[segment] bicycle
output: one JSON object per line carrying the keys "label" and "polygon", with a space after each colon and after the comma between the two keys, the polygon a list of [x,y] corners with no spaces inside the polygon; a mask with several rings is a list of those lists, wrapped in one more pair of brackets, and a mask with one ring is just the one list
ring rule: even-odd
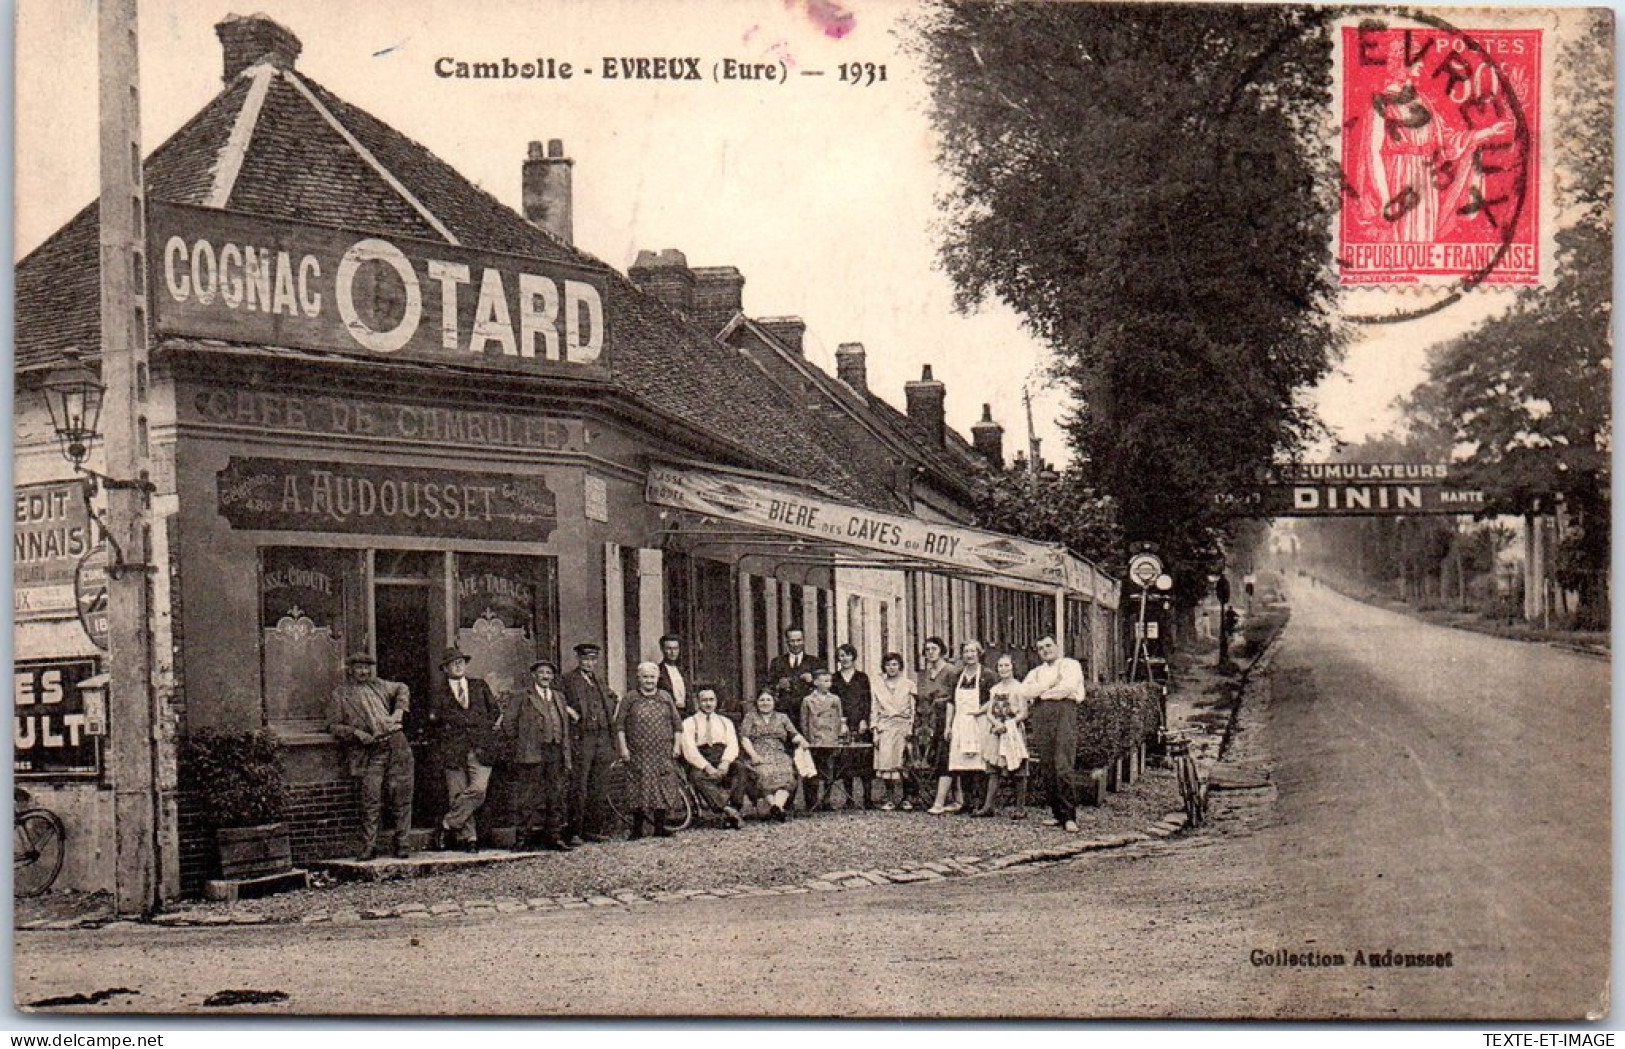
{"label": "bicycle", "polygon": [[[632,815],[630,800],[631,779],[630,768],[626,762],[618,760],[612,763],[608,771],[607,800],[610,811],[620,826],[630,826]],[[679,784],[683,802],[681,809],[667,809],[663,822],[666,830],[673,832],[684,830],[691,826],[699,807],[698,799],[687,779],[680,769],[673,770]]]}
{"label": "bicycle", "polygon": [[1191,753],[1191,741],[1182,734],[1169,734],[1164,732],[1162,739],[1165,754],[1176,772],[1181,797],[1189,826],[1193,828],[1201,826],[1205,818],[1207,802],[1205,788],[1201,781],[1194,757]]}
{"label": "bicycle", "polygon": [[63,822],[54,812],[34,804],[30,793],[19,787],[14,789],[14,896],[31,897],[43,894],[54,884],[64,862],[66,831]]}

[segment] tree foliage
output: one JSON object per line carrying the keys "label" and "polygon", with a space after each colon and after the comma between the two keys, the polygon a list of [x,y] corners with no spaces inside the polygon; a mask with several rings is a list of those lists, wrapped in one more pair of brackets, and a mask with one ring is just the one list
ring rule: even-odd
{"label": "tree foliage", "polygon": [[1586,30],[1565,47],[1559,63],[1571,73],[1559,82],[1556,101],[1560,212],[1568,224],[1557,235],[1557,270],[1551,286],[1523,291],[1508,312],[1431,351],[1428,380],[1404,405],[1414,427],[1439,433],[1467,449],[1471,475],[1504,513],[1548,512],[1561,496],[1572,525],[1558,553],[1558,581],[1580,592],[1582,618],[1588,626],[1606,622],[1606,574],[1609,556],[1611,418],[1612,166],[1612,21],[1607,11],[1591,12]]}
{"label": "tree foliage", "polygon": [[1041,473],[1035,481],[1025,472],[988,469],[978,478],[976,504],[978,524],[984,528],[1046,542],[1061,543],[1108,572],[1122,572],[1124,565],[1124,543],[1113,500],[1095,491],[1075,467],[1063,474]]}
{"label": "tree foliage", "polygon": [[1157,542],[1188,599],[1201,591],[1223,534],[1213,495],[1251,481],[1260,468],[1299,449],[1318,430],[1298,395],[1322,378],[1337,350],[1330,245],[1336,182],[1316,137],[1331,107],[1328,14],[1305,8],[1218,5],[1010,4],[941,0],[920,25],[944,169],[950,176],[942,257],[963,309],[998,297],[1056,351],[1055,374],[1076,398],[1067,426],[1081,481],[1114,498],[1127,539]]}

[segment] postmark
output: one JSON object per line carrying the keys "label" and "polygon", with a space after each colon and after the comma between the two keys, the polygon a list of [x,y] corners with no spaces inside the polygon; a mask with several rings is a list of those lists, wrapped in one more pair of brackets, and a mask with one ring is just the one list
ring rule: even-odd
{"label": "postmark", "polygon": [[1365,18],[1339,27],[1341,208],[1338,223],[1338,272],[1344,288],[1410,286],[1443,292],[1429,311],[1480,285],[1525,286],[1541,279],[1540,157],[1542,28],[1457,28],[1425,14],[1398,18]]}

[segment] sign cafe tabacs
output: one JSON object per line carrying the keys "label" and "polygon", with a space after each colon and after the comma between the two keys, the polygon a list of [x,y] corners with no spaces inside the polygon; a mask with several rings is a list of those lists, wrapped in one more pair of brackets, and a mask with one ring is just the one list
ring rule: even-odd
{"label": "sign cafe tabacs", "polygon": [[157,270],[151,294],[158,331],[169,334],[342,352],[371,357],[414,357],[517,370],[543,370],[552,365],[593,365],[604,352],[606,273],[573,264],[474,251],[444,243],[372,236],[305,224],[267,220],[216,209],[152,202],[150,256]]}

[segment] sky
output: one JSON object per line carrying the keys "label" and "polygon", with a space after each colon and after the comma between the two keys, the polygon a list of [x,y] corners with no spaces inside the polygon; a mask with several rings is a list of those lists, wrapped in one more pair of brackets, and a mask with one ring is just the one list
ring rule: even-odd
{"label": "sky", "polygon": [[[1064,461],[1063,392],[1045,384],[1046,349],[998,302],[968,316],[954,312],[951,285],[937,264],[942,183],[918,64],[899,44],[912,4],[845,0],[854,18],[839,37],[809,13],[809,0],[502,0],[333,4],[319,0],[141,0],[140,29],[145,149],[152,150],[221,90],[221,55],[212,26],[228,13],[264,12],[303,40],[299,70],[425,145],[505,203],[518,207],[521,161],[530,140],[562,139],[574,166],[576,244],[623,271],[642,249],[679,248],[694,266],[736,265],[746,276],[745,309],[752,316],[798,315],[807,322],[807,356],[832,372],[839,343],[866,345],[870,388],[901,406],[903,385],[929,364],[946,386],[949,423],[966,435],[986,402],[1006,429],[1007,456],[1025,442],[1022,388],[1031,388],[1045,458]],[[20,0],[17,23],[15,256],[20,258],[96,196],[94,4],[84,0]],[[1383,432],[1398,422],[1391,403],[1423,378],[1426,349],[1502,307],[1506,293],[1486,291],[1426,322],[1365,328],[1340,367],[1312,396],[1326,421],[1347,441]],[[791,75],[783,83],[621,81],[579,74],[613,57],[698,56],[707,75],[717,61],[782,62]],[[571,79],[487,81],[437,77],[436,59],[497,60],[571,62],[579,71]],[[842,63],[883,64],[887,80],[865,85],[839,82]]]}

